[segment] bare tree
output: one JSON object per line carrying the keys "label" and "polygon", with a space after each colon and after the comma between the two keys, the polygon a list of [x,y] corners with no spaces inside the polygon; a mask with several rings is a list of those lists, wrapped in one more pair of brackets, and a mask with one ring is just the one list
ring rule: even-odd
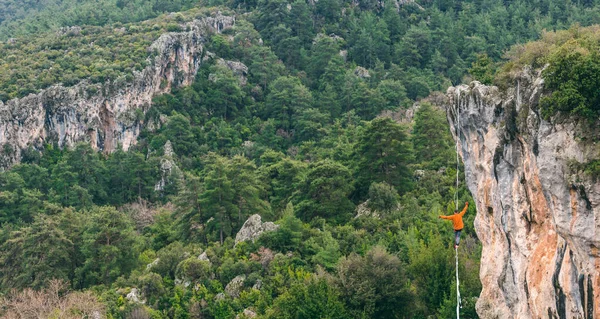
{"label": "bare tree", "polygon": [[60,280],[51,280],[48,288],[38,291],[31,289],[26,289],[20,292],[14,291],[6,297],[0,299],[0,317],[7,319],[40,319],[51,318],[78,319],[82,318],[99,319],[106,318],[104,305],[90,292],[68,292],[68,284]]}

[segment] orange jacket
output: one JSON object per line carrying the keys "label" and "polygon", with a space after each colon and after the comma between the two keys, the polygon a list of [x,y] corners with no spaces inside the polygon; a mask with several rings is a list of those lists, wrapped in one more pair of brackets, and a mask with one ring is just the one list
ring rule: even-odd
{"label": "orange jacket", "polygon": [[444,216],[440,215],[440,218],[450,220],[452,220],[454,230],[460,230],[464,228],[464,224],[462,218],[466,212],[468,207],[468,201],[465,205],[465,206],[461,212],[457,214],[449,215],[451,216]]}

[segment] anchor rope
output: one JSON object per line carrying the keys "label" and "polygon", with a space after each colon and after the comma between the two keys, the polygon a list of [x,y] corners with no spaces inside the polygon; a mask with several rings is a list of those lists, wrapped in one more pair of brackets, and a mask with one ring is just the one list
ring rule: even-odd
{"label": "anchor rope", "polygon": [[[456,126],[455,130],[456,134],[456,177],[455,200],[455,209],[458,209],[458,198],[459,176],[459,143],[460,135],[459,131],[460,125],[460,106],[458,103],[454,109],[456,121]],[[458,262],[458,249],[455,245],[456,276],[456,286],[457,302],[456,311],[457,319],[460,319],[461,298],[460,295],[459,285]]]}
{"label": "anchor rope", "polygon": [[461,298],[460,295],[459,285],[458,266],[458,248],[455,248],[456,269],[456,285],[457,301],[457,305],[456,309],[457,319],[460,319]]}
{"label": "anchor rope", "polygon": [[458,209],[458,198],[459,176],[459,143],[460,135],[459,131],[460,125],[460,107],[458,104],[455,109],[455,116],[457,123],[455,131],[456,133],[456,178],[455,199],[455,209]]}

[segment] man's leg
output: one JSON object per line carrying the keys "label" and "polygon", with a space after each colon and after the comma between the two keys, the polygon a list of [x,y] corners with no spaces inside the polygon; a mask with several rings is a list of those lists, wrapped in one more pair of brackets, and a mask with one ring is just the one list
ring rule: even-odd
{"label": "man's leg", "polygon": [[455,245],[457,246],[459,245],[461,232],[463,230],[455,230]]}

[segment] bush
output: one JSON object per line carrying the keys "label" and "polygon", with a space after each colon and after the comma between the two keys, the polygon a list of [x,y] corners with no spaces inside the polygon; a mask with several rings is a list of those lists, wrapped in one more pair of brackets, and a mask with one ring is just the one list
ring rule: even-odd
{"label": "bush", "polygon": [[372,183],[369,189],[369,201],[368,205],[369,209],[380,212],[389,213],[393,210],[397,208],[397,205],[400,198],[396,189],[392,186],[384,182],[379,183]]}
{"label": "bush", "polygon": [[549,66],[543,72],[546,89],[551,91],[550,95],[542,98],[541,103],[543,116],[547,118],[559,112],[569,115],[575,115],[595,121],[600,113],[600,78],[600,42],[590,42],[586,39],[571,39],[548,57]]}
{"label": "bush", "polygon": [[181,262],[177,267],[177,272],[176,270],[177,277],[185,281],[190,281],[194,282],[203,281],[209,279],[210,273],[210,265],[207,261],[201,260],[196,257],[191,257]]}
{"label": "bush", "polygon": [[383,247],[374,247],[364,257],[354,254],[342,259],[338,266],[338,285],[347,307],[358,317],[365,315],[370,318],[411,318],[412,306],[414,297],[407,284],[407,280],[402,263],[397,257],[390,255]]}

